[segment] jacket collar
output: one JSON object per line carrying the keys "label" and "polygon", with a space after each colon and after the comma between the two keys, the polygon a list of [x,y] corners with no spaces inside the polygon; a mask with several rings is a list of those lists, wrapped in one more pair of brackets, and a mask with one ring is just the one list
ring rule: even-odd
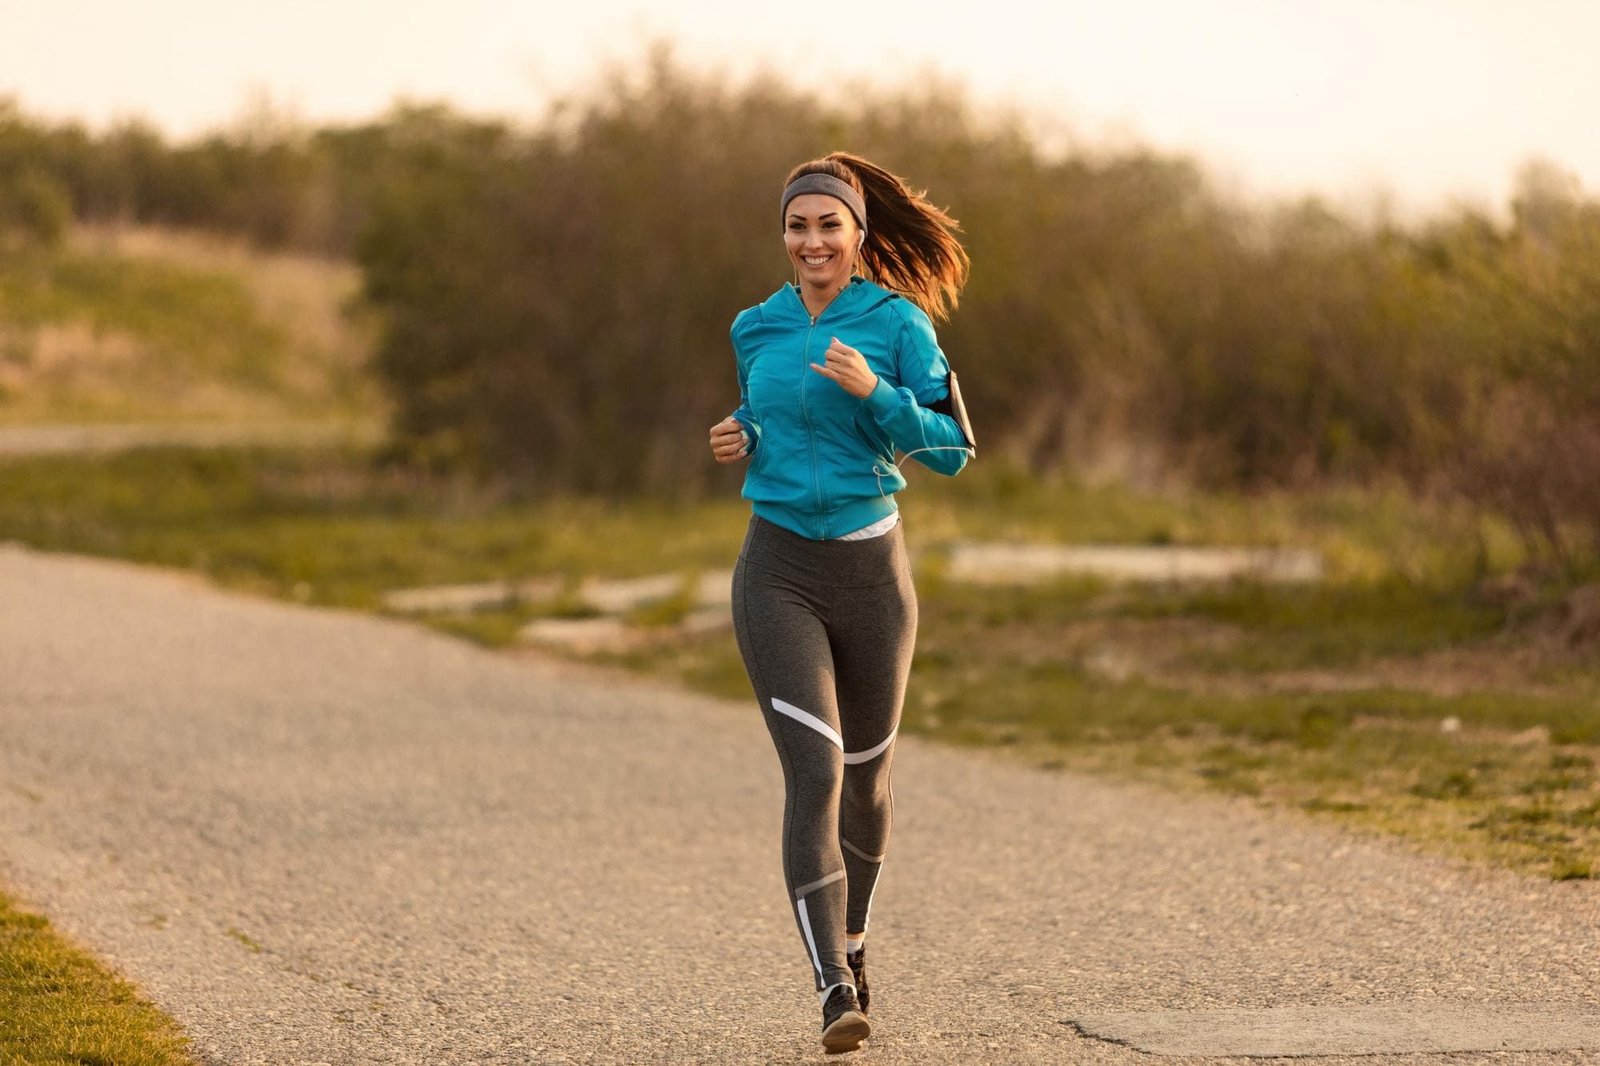
{"label": "jacket collar", "polygon": [[[850,282],[825,309],[823,315],[835,315],[839,312],[865,308],[892,297],[892,293],[873,282],[859,276],[852,276]],[[786,283],[762,304],[765,318],[811,322],[810,313],[806,310],[797,283]]]}

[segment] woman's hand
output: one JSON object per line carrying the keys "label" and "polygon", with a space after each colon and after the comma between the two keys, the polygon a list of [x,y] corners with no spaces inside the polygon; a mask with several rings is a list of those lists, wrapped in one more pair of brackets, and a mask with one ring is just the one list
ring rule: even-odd
{"label": "woman's hand", "polygon": [[736,419],[730,416],[710,429],[710,444],[714,457],[718,463],[732,463],[748,455],[748,442],[743,425]]}
{"label": "woman's hand", "polygon": [[879,380],[860,352],[842,343],[836,338],[831,338],[831,343],[825,354],[825,364],[810,364],[811,369],[832,380],[852,396],[863,399],[871,393]]}

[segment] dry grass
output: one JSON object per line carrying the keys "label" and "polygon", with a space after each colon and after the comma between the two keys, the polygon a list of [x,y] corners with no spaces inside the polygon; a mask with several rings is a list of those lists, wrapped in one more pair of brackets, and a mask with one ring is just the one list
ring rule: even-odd
{"label": "dry grass", "polygon": [[359,273],[351,264],[297,255],[266,254],[236,242],[164,229],[79,229],[60,253],[33,252],[0,265],[0,417],[14,425],[65,422],[279,422],[330,421],[375,426],[385,419],[384,403],[366,368],[375,338],[375,324],[358,308]]}
{"label": "dry grass", "polygon": [[361,372],[371,346],[370,325],[346,312],[360,292],[360,270],[350,261],[320,258],[301,254],[262,252],[243,241],[212,234],[132,226],[113,228],[84,228],[75,233],[72,247],[81,252],[132,259],[156,260],[185,267],[201,273],[221,273],[236,278],[247,287],[261,316],[284,329],[293,351],[313,355],[346,372]]}

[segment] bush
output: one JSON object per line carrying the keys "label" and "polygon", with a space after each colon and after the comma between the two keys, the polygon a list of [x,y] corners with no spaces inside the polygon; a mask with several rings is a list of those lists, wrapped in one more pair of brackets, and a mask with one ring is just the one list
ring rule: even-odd
{"label": "bush", "polygon": [[0,175],[0,245],[11,246],[20,245],[53,249],[61,245],[72,219],[72,205],[66,190],[49,175],[36,169],[29,169],[10,175]]}

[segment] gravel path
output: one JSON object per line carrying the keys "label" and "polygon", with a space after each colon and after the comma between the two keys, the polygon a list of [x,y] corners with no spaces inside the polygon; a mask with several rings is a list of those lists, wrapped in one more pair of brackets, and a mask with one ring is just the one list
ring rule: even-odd
{"label": "gravel path", "polygon": [[[490,653],[402,624],[221,594],[188,577],[0,547],[0,879],[130,976],[184,1024],[209,1062],[225,1063],[819,1062],[807,965],[784,902],[777,849],[780,791],[776,758],[754,709],[528,659]],[[874,927],[876,1035],[862,1063],[1152,1063],[1152,1056],[1080,1034],[1069,1018],[1122,1012],[1376,1005],[1594,1007],[1600,1000],[1600,890],[1453,867],[1220,800],[1181,799],[906,740],[897,759],[897,832]],[[1324,1057],[1325,1063],[1582,1063],[1597,1052]]]}

